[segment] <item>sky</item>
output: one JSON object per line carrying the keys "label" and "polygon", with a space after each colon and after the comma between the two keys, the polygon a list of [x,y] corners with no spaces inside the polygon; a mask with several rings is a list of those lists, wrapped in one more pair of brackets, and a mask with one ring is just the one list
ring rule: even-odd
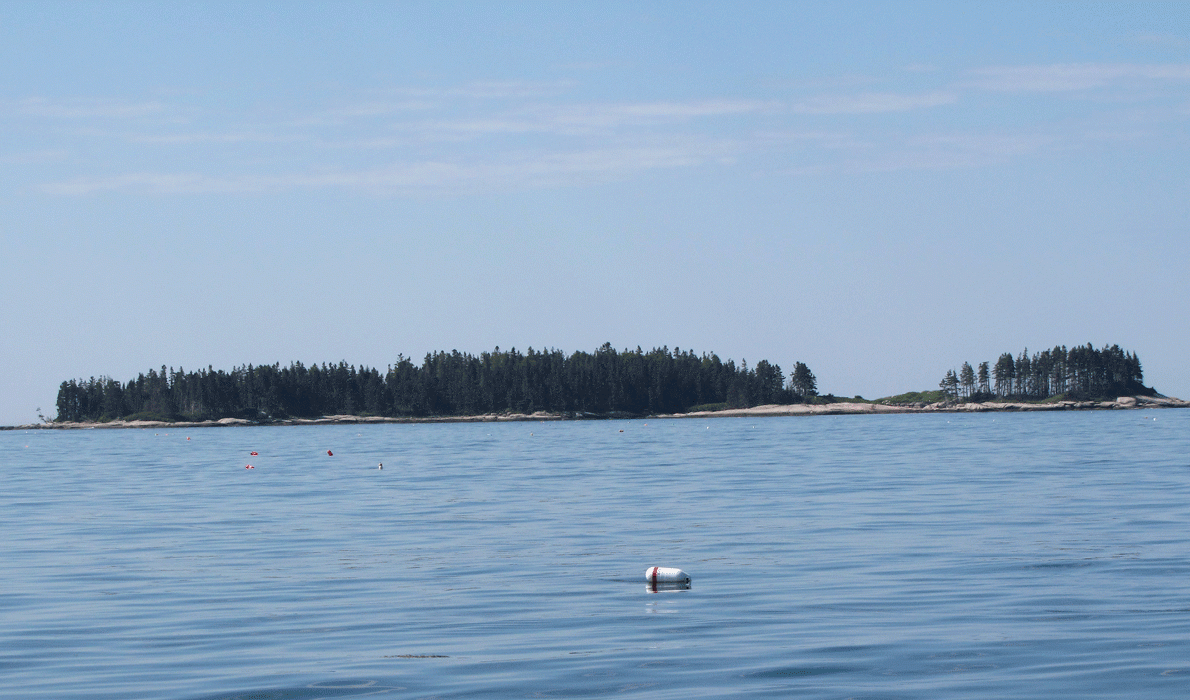
{"label": "sky", "polygon": [[10,2],[0,8],[0,426],[54,417],[57,388],[64,379],[109,376],[124,382],[155,367],[228,369],[248,364],[345,362],[379,368],[437,350],[644,348],[665,347],[813,369],[822,393],[873,398],[936,387],[949,368],[1059,346],[1117,344],[1140,355],[1147,383],[1166,395],[1190,398],[1187,261],[1190,218],[1190,3],[954,3],[789,1],[741,3]]}

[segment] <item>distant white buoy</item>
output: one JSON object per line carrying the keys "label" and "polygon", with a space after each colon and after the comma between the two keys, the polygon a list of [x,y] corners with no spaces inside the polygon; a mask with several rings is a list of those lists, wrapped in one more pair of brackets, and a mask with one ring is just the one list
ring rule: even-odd
{"label": "distant white buoy", "polygon": [[689,575],[679,568],[661,567],[654,566],[646,570],[645,574],[646,582],[654,585],[663,583],[668,584],[690,584],[691,580]]}
{"label": "distant white buoy", "polygon": [[383,464],[381,463],[379,463],[378,469],[381,470],[383,469]]}

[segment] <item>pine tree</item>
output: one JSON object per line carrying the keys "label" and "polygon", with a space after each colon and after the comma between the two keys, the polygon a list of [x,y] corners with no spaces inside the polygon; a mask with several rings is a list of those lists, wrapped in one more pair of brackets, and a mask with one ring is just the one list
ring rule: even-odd
{"label": "pine tree", "polygon": [[963,395],[969,398],[974,392],[976,379],[974,370],[969,362],[964,362],[960,370],[960,374],[959,378],[961,383]]}
{"label": "pine tree", "polygon": [[807,365],[799,361],[795,363],[794,369],[790,379],[790,388],[793,393],[804,398],[812,397],[817,395],[817,387],[816,378]]}
{"label": "pine tree", "polygon": [[958,398],[958,391],[959,381],[954,369],[949,369],[944,378],[940,381],[939,386],[947,397],[953,399]]}
{"label": "pine tree", "polygon": [[1003,353],[998,360],[994,368],[996,386],[995,390],[998,395],[1005,398],[1014,392],[1015,364],[1011,353]]}

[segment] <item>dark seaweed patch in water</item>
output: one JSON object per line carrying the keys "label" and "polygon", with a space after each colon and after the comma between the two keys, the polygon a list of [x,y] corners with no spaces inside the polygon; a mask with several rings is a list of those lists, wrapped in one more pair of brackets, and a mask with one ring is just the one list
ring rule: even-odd
{"label": "dark seaweed patch in water", "polygon": [[838,674],[851,672],[856,669],[846,667],[834,666],[794,666],[766,670],[745,674],[744,677],[751,678],[773,679],[777,678],[808,677]]}
{"label": "dark seaweed patch in water", "polygon": [[404,687],[382,685],[373,680],[345,680],[331,682],[315,683],[299,688],[291,688],[260,690],[230,695],[205,696],[199,700],[319,700],[323,698],[344,698],[370,696],[381,696],[391,692],[405,690]]}
{"label": "dark seaweed patch in water", "polygon": [[1067,561],[1061,561],[1043,562],[1025,566],[1026,569],[1039,569],[1043,570],[1050,569],[1072,569],[1088,567],[1094,565],[1095,562],[1091,560],[1069,560]]}

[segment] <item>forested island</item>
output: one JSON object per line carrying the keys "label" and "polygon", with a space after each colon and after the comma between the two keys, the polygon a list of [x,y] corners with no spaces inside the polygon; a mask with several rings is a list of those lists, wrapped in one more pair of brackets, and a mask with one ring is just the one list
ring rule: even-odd
{"label": "forested island", "polygon": [[953,400],[984,401],[998,399],[1042,400],[1060,396],[1076,400],[1090,400],[1134,395],[1153,396],[1156,390],[1144,387],[1142,366],[1137,355],[1114,345],[1097,350],[1090,343],[1068,349],[1064,345],[1029,355],[1027,349],[1014,358],[1011,353],[1002,353],[992,369],[987,361],[980,363],[977,370],[965,361],[959,371],[949,370],[939,385],[945,396]]}
{"label": "forested island", "polygon": [[376,368],[339,364],[246,365],[227,372],[210,368],[194,371],[162,367],[124,383],[109,377],[62,381],[58,394],[56,422],[96,422],[145,420],[198,422],[232,418],[260,421],[339,415],[398,417],[464,416],[512,412],[526,414],[538,412],[598,416],[684,413],[694,409],[742,408],[766,404],[793,404],[817,395],[817,379],[805,364],[797,362],[787,382],[780,366],[762,359],[750,368],[746,362],[722,361],[717,355],[663,347],[646,352],[641,349],[618,351],[606,343],[593,353],[579,351],[567,356],[561,350],[496,350],[475,355],[455,351],[428,353],[419,367],[403,355],[383,372]]}
{"label": "forested island", "polygon": [[753,366],[681,349],[617,350],[606,344],[593,352],[495,350],[474,355],[457,351],[428,353],[419,366],[402,355],[384,370],[346,364],[247,365],[226,371],[209,368],[192,371],[162,367],[125,382],[104,376],[62,382],[57,397],[57,417],[45,427],[145,425],[145,421],[194,424],[291,423],[311,422],[623,417],[638,416],[778,415],[939,411],[1046,410],[1156,406],[1190,406],[1187,402],[1162,396],[1144,385],[1140,358],[1118,346],[1061,346],[1035,353],[1002,353],[995,364],[983,362],[948,371],[937,389],[872,400],[820,396],[814,373],[800,361],[786,377],[780,366],[762,359]]}

